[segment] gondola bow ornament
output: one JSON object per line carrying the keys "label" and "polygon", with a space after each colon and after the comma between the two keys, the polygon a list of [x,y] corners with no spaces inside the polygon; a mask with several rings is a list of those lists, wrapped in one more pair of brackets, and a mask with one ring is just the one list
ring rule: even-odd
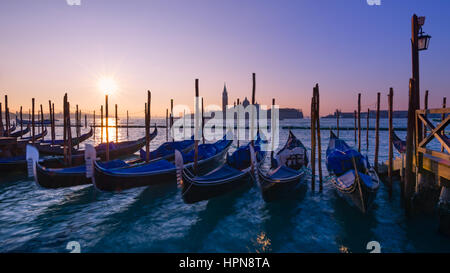
{"label": "gondola bow ornament", "polygon": [[36,171],[36,163],[39,159],[39,152],[35,147],[31,145],[27,145],[26,148],[26,159],[27,163],[28,177],[35,177]]}

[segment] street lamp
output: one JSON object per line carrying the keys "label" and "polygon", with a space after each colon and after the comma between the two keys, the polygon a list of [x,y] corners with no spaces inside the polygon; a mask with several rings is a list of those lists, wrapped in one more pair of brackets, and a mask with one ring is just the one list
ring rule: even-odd
{"label": "street lamp", "polygon": [[424,33],[421,26],[420,31],[420,32],[418,36],[418,50],[420,51],[429,49],[428,48],[429,44],[431,37],[431,36]]}

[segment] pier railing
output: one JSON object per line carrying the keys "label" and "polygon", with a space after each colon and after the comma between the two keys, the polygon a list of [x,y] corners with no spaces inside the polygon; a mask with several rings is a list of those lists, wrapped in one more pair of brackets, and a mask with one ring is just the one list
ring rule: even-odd
{"label": "pier railing", "polygon": [[[415,131],[416,139],[416,155],[418,170],[420,172],[424,170],[434,173],[439,177],[439,183],[446,187],[450,187],[450,139],[446,136],[445,131],[450,122],[450,108],[441,108],[435,109],[416,110],[415,120],[416,124],[416,133]],[[442,118],[439,124],[436,127],[428,118],[429,114],[441,114]],[[418,137],[420,133],[418,130],[420,123],[428,129],[429,133],[420,142]],[[427,145],[434,139],[438,140],[441,145],[441,151],[434,150],[427,148]]]}

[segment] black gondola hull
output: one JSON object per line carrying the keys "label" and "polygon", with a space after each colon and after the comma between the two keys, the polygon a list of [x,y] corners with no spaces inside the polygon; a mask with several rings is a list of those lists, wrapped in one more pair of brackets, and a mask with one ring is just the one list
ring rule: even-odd
{"label": "black gondola hull", "polygon": [[91,179],[86,177],[86,173],[73,173],[61,175],[60,173],[53,172],[50,170],[46,170],[41,168],[37,166],[36,171],[37,178],[34,178],[39,186],[44,188],[53,189],[67,187],[77,186],[82,185],[91,184]]}
{"label": "black gondola hull", "polygon": [[181,185],[182,187],[182,197],[185,203],[190,204],[209,199],[226,194],[235,190],[246,186],[250,187],[253,183],[251,179],[249,171],[245,171],[237,176],[226,180],[219,183],[212,183],[204,184],[193,181],[183,172],[183,177]]}
{"label": "black gondola hull", "polygon": [[[132,188],[138,187],[149,186],[166,183],[176,183],[176,168],[165,171],[157,171],[146,173],[131,173],[123,174],[104,171],[95,164],[94,169],[94,181],[96,188],[102,191],[121,191]],[[202,173],[208,172],[224,162],[226,153],[231,146],[231,142],[224,150],[210,158],[198,162],[199,171]],[[193,165],[191,163],[187,165]]]}
{"label": "black gondola hull", "polygon": [[95,173],[94,180],[94,184],[97,189],[103,191],[107,191],[118,192],[129,189],[139,187],[155,185],[166,183],[176,183],[176,171],[175,169],[165,172],[158,173],[154,173],[151,175],[134,176],[124,175],[118,175],[106,173],[96,168]]}
{"label": "black gondola hull", "polygon": [[276,182],[268,180],[263,176],[259,174],[259,180],[260,182],[262,195],[265,202],[271,202],[291,197],[295,194],[297,194],[302,191],[306,191],[307,189],[306,183],[304,183],[302,179],[303,175],[296,177],[291,178],[293,179],[288,179],[282,182]]}

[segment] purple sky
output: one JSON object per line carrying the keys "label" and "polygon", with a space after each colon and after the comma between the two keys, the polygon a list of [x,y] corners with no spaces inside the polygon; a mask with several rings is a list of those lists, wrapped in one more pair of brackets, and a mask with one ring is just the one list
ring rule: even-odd
{"label": "purple sky", "polygon": [[0,8],[0,95],[8,94],[11,111],[16,111],[20,105],[30,108],[32,96],[47,109],[49,99],[56,102],[57,111],[61,109],[63,96],[68,91],[71,107],[78,103],[83,112],[99,110],[105,95],[97,86],[101,77],[113,77],[117,83],[118,91],[111,94],[110,104],[118,103],[121,115],[128,109],[133,116],[143,114],[147,88],[152,91],[152,115],[164,115],[172,97],[178,103],[193,105],[194,79],[200,78],[200,95],[205,96],[205,103],[221,105],[221,92],[226,81],[231,105],[237,97],[251,96],[251,73],[255,71],[257,80],[257,101],[261,104],[270,104],[273,96],[281,107],[301,108],[309,116],[312,90],[315,83],[319,83],[321,99],[321,114],[325,115],[339,108],[343,111],[352,111],[356,108],[358,91],[362,93],[362,109],[375,108],[376,92],[382,92],[382,109],[386,108],[389,87],[394,87],[394,109],[407,109],[408,80],[411,76],[410,24],[412,13],[428,16],[423,30],[433,36],[429,50],[421,53],[421,90],[430,89],[430,107],[440,107],[444,96],[449,95],[450,77],[450,15],[450,0],[382,0],[381,6],[368,6],[365,0],[182,0],[178,1],[168,0],[123,1],[115,0],[81,0],[81,6],[68,6],[65,0],[1,0]]}

